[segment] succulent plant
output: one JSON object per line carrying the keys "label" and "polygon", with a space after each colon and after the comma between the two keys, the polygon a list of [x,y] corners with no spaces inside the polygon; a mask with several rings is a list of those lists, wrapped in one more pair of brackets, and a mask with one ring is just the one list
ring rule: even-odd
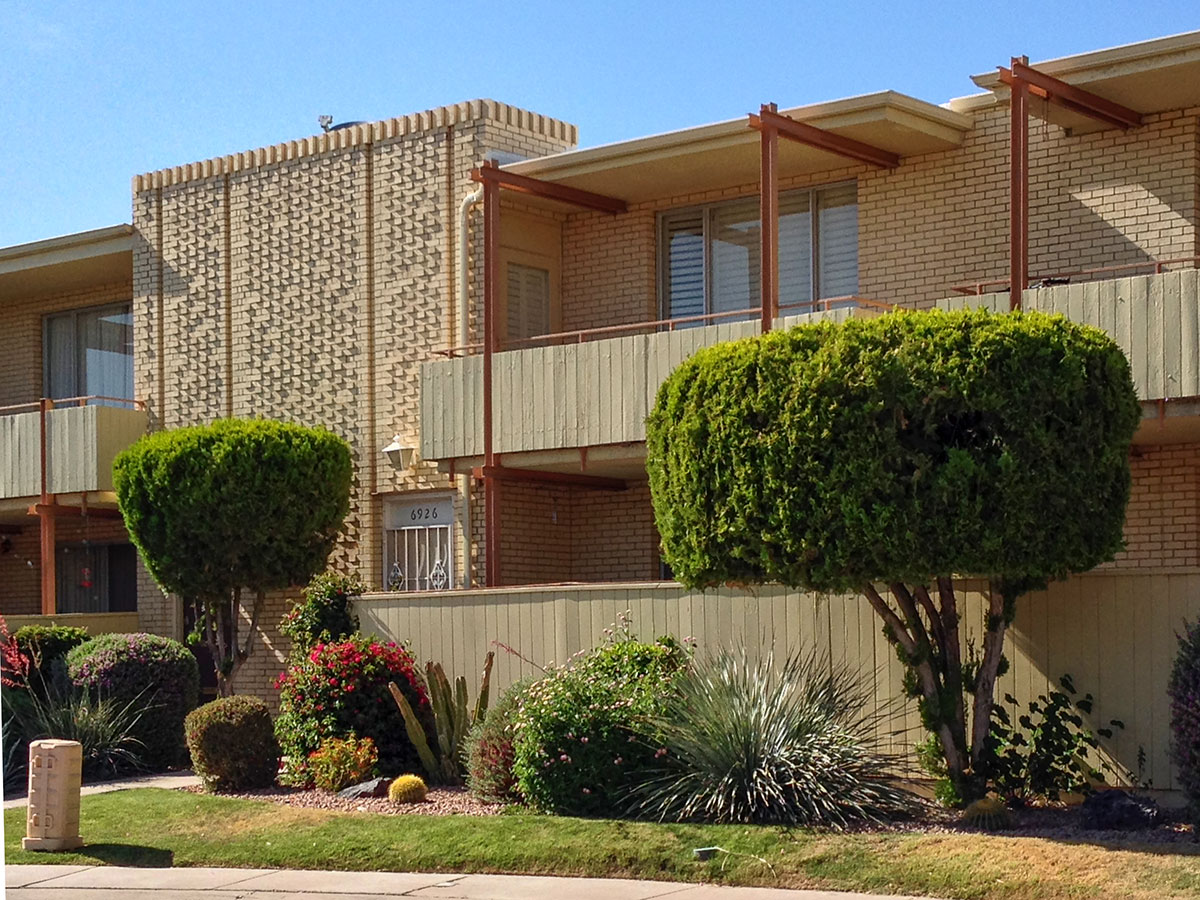
{"label": "succulent plant", "polygon": [[388,789],[388,797],[393,803],[404,804],[425,802],[427,794],[427,787],[423,779],[418,776],[410,774],[406,774],[398,777],[391,782]]}
{"label": "succulent plant", "polygon": [[965,823],[986,831],[993,831],[1004,830],[1012,826],[1011,817],[1004,799],[995,795],[991,795],[970,803],[963,811],[962,819]]}

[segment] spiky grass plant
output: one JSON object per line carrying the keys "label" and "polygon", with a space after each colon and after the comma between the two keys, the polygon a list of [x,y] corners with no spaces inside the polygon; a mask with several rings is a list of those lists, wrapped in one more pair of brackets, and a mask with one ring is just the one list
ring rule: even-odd
{"label": "spiky grass plant", "polygon": [[[54,739],[77,741],[82,745],[82,770],[85,778],[109,777],[143,767],[142,742],[136,737],[137,727],[142,715],[141,694],[124,701],[111,698],[90,699],[83,691],[72,691],[64,696],[52,693],[46,698],[31,690],[23,703],[15,708],[15,726],[23,737],[25,747],[33,740]],[[11,760],[20,766],[24,760]]]}
{"label": "spiky grass plant", "polygon": [[664,821],[699,821],[717,823],[766,823],[844,827],[860,821],[879,822],[911,814],[917,806],[917,798],[894,785],[889,777],[899,762],[878,748],[874,726],[882,711],[874,709],[860,677],[844,666],[833,665],[817,654],[794,654],[777,666],[773,652],[754,657],[744,647],[700,661],[681,677],[662,714],[643,722],[643,739],[655,743],[658,763],[633,790],[635,812]]}

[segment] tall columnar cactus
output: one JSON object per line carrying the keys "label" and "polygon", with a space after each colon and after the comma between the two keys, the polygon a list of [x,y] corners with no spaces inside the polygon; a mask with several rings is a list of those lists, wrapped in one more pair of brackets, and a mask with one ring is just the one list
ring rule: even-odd
{"label": "tall columnar cactus", "polygon": [[472,726],[486,715],[490,691],[490,678],[495,652],[489,651],[486,656],[478,695],[473,708],[469,705],[466,678],[458,675],[452,687],[441,664],[430,661],[426,665],[426,683],[434,720],[433,734],[427,733],[408,700],[394,683],[389,683],[389,689],[404,719],[407,734],[431,780],[435,782],[461,784],[465,775],[465,751],[467,736]]}

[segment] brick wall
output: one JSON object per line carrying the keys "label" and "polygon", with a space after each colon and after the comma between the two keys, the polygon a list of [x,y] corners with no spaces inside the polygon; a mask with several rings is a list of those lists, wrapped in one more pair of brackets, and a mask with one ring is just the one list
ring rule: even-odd
{"label": "brick wall", "polygon": [[[382,562],[382,496],[395,493],[452,488],[451,480],[424,461],[402,474],[385,462],[380,451],[396,434],[417,441],[419,364],[450,341],[454,326],[458,203],[473,187],[468,174],[490,148],[536,156],[569,147],[577,138],[573,126],[490,101],[473,102],[145,175],[134,178],[135,367],[139,393],[149,398],[152,423],[166,427],[207,422],[222,416],[263,417],[325,425],[349,441],[355,464],[351,509],[332,564],[378,587]],[[263,617],[265,648],[242,674],[242,689],[273,697],[264,680],[278,672],[287,648],[276,627],[290,600],[279,594]],[[145,618],[170,628],[180,622],[176,603],[155,597]],[[481,277],[478,259],[468,277]]]}
{"label": "brick wall", "polygon": [[1200,444],[1137,445],[1131,460],[1133,480],[1130,502],[1127,511],[1125,534],[1126,550],[1106,567],[1151,569],[1200,566]]}

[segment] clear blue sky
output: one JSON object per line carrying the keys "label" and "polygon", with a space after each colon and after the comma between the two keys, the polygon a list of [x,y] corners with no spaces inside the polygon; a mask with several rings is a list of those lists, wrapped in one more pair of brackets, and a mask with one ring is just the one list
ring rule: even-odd
{"label": "clear blue sky", "polygon": [[0,247],[129,220],[132,174],[314,134],[322,112],[338,121],[379,119],[471,98],[489,97],[574,122],[586,146],[735,117],[769,100],[789,107],[890,88],[938,103],[976,91],[968,75],[986,71],[1018,54],[1044,59],[1200,28],[1200,0],[1095,2],[819,2],[552,2],[325,2],[256,0],[146,3],[0,0],[0,100],[5,136],[0,145]]}

